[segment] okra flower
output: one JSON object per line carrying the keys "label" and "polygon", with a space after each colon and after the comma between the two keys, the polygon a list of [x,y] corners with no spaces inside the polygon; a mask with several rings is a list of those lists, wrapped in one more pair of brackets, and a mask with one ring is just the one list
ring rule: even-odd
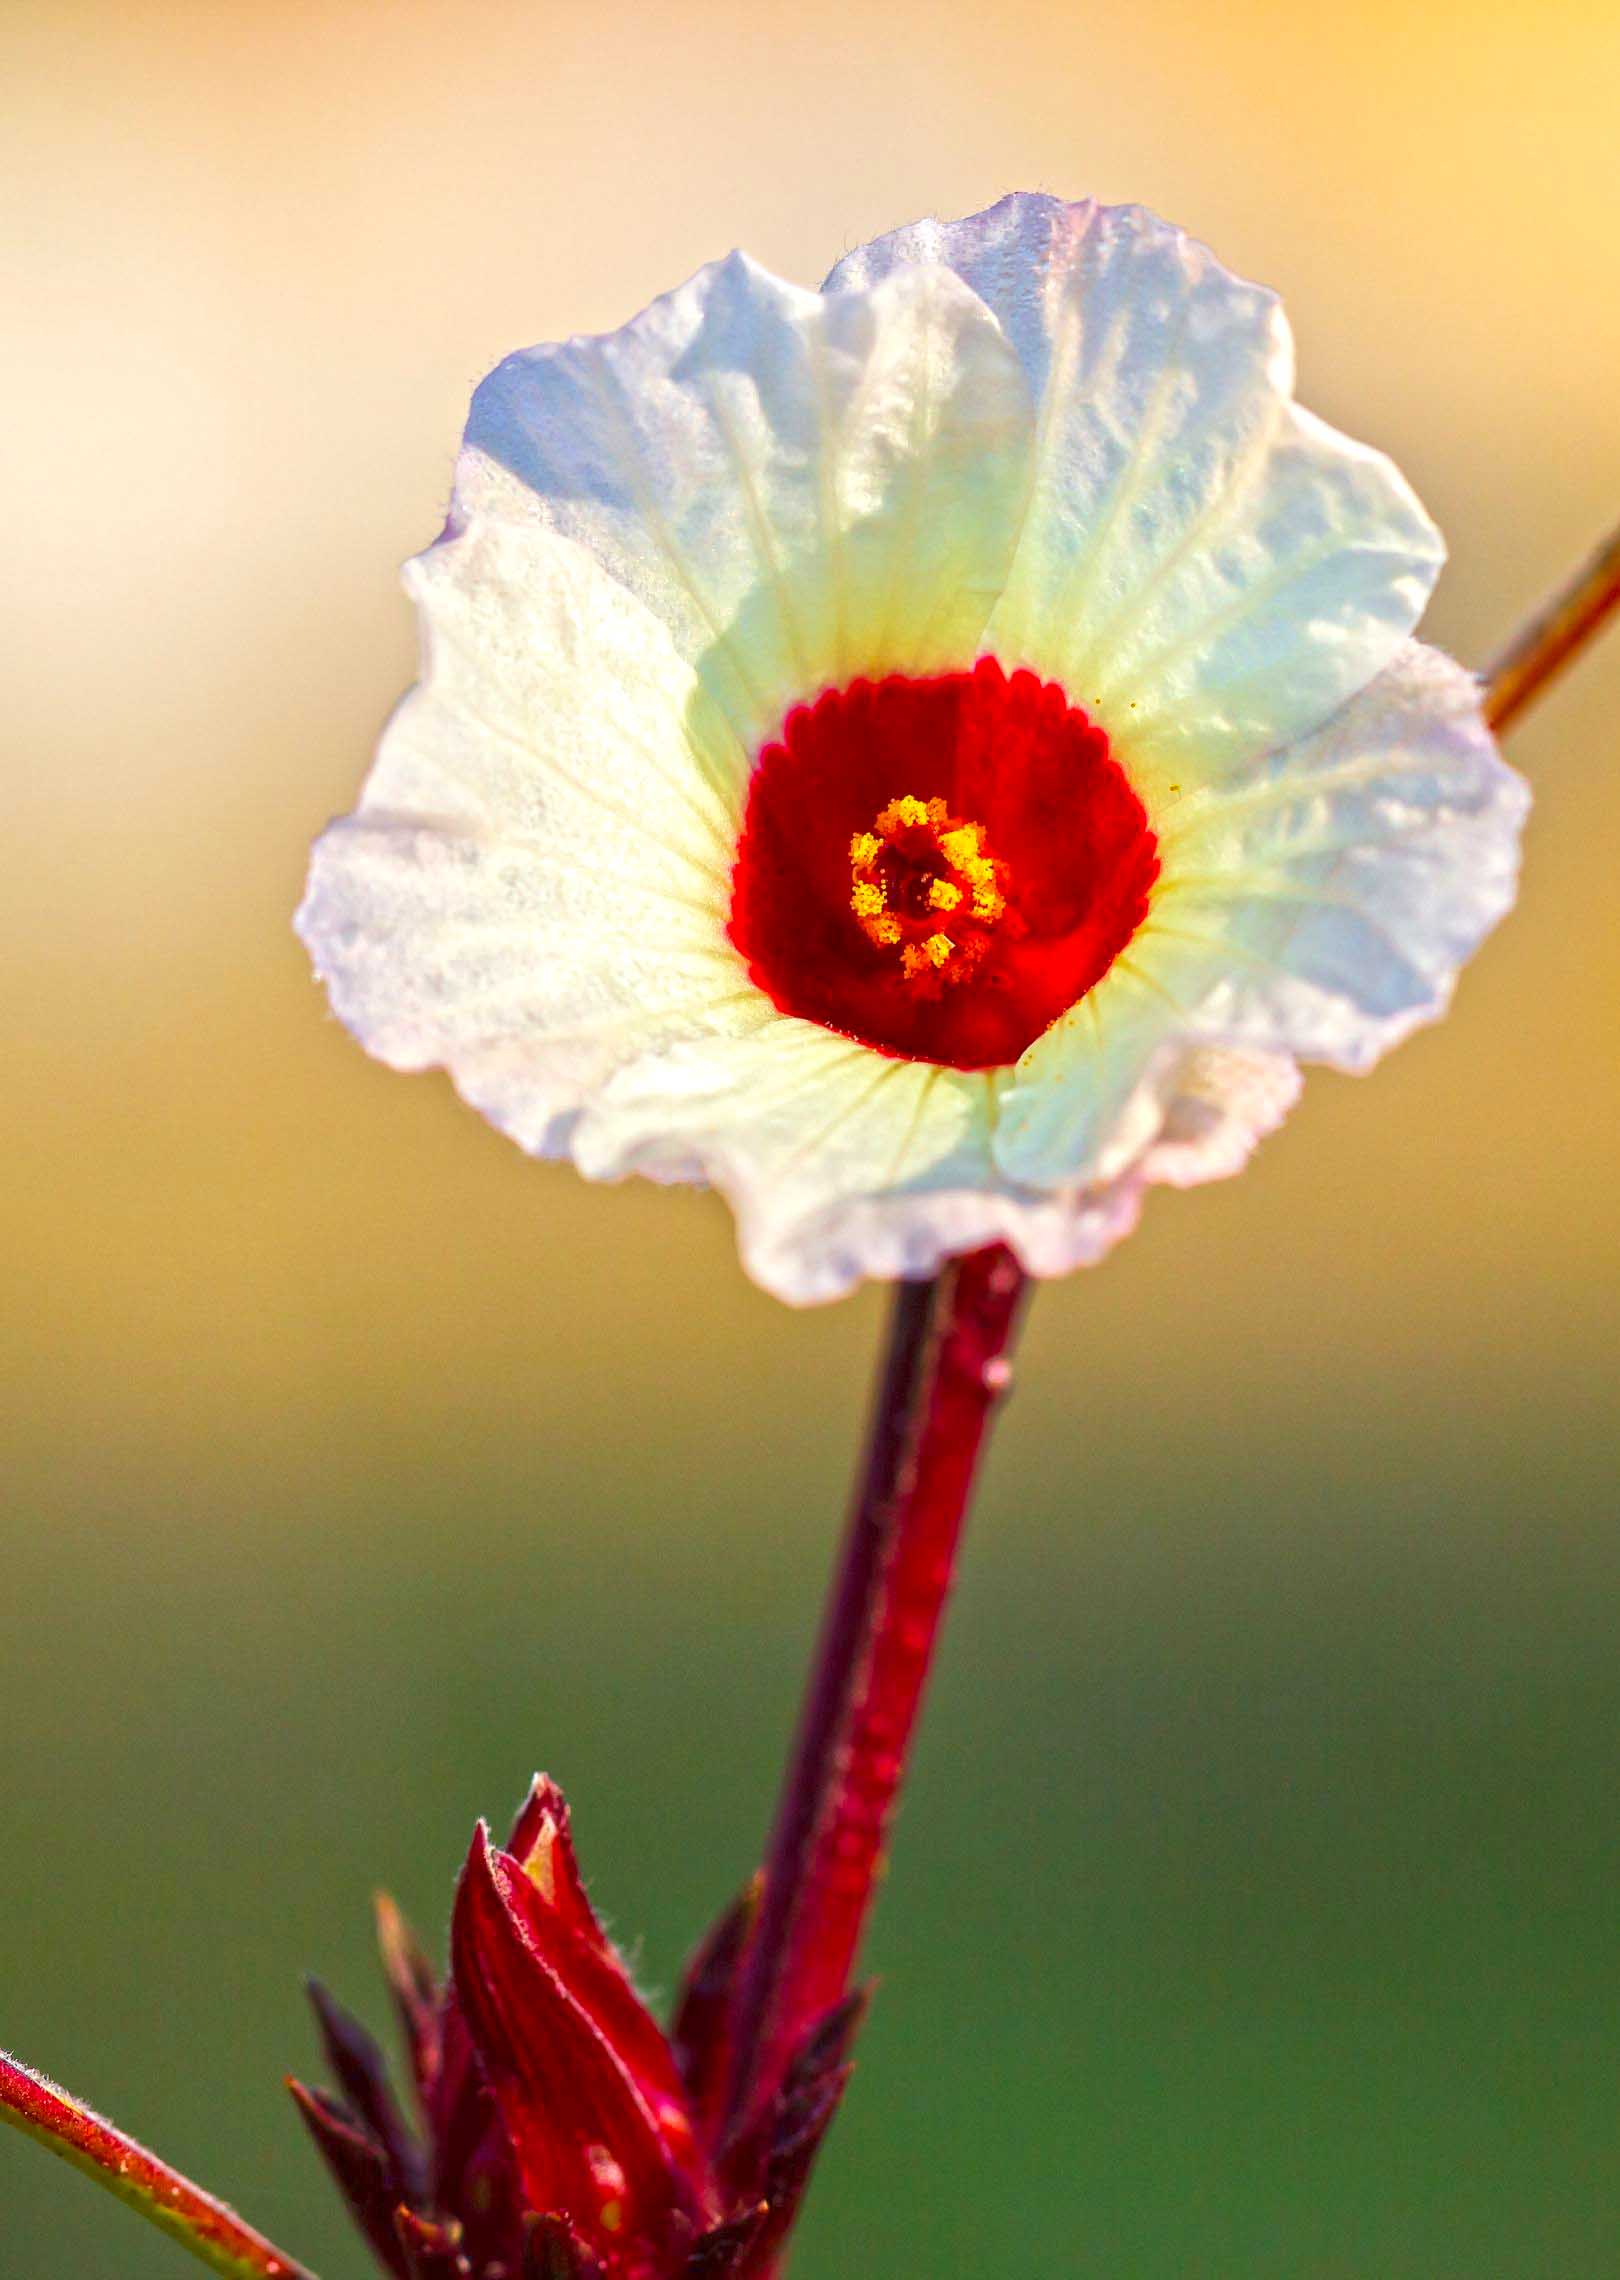
{"label": "okra flower", "polygon": [[730,1199],[749,1271],[786,1299],[817,1300],[1001,1240],[1041,1276],[1094,1260],[1134,1224],[1146,1188],[1231,1174],[1294,1101],[1302,1060],[1358,1071],[1447,1004],[1457,969],[1512,901],[1525,790],[1496,754],[1470,674],[1410,638],[1443,559],[1440,536],[1395,468],[1294,405],[1290,333],[1276,299],[1143,210],[1018,195],[960,224],[920,223],[848,255],[817,294],[735,254],[609,335],[519,353],[476,392],[445,532],[408,572],[426,630],[423,680],[391,722],[357,810],[320,840],[299,924],[340,1016],[373,1053],[399,1068],[445,1067],[465,1097],[535,1155],[569,1157],[590,1177],[709,1181]]}

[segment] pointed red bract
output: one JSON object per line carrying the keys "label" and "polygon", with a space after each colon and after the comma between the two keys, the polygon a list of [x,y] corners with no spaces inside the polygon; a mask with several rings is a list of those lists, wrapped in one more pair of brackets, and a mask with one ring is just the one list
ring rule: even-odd
{"label": "pointed red bract", "polygon": [[507,2127],[528,2205],[539,2213],[565,2215],[596,2254],[660,2259],[686,2227],[696,2230],[718,2213],[669,2047],[613,1957],[552,1907],[518,1859],[495,1851],[481,1827],[464,1870],[451,1931],[456,1991]]}
{"label": "pointed red bract", "polygon": [[728,2272],[737,2280],[760,2280],[771,2271],[796,2216],[816,2158],[852,2072],[848,2053],[870,2002],[866,1990],[856,1990],[814,2025],[792,2058],[779,2090],[744,2137],[726,2150],[722,2165],[739,2183],[756,2180],[765,2200],[764,2218]]}
{"label": "pointed red bract", "polygon": [[441,1996],[434,1971],[415,1935],[388,1893],[377,1893],[374,1904],[378,1945],[408,2051],[419,2106],[425,2115],[441,2061]]}
{"label": "pointed red bract", "polygon": [[425,2170],[420,2147],[406,2125],[395,2100],[382,2052],[367,2030],[345,2010],[317,1979],[307,1983],[329,2065],[357,2121],[381,2150],[391,2177],[398,2183],[396,2198],[412,2205],[420,2203],[425,2185]]}
{"label": "pointed red bract", "polygon": [[746,2269],[760,2243],[771,2214],[769,2202],[761,2201],[741,2215],[703,2235],[694,2245],[687,2258],[680,2280],[736,2280]]}
{"label": "pointed red bract", "polygon": [[511,2266],[522,2250],[523,2195],[507,2130],[452,1986],[444,1996],[441,2026],[442,2060],[431,2103],[431,2133],[434,2142],[433,2199],[438,2211],[464,2228],[466,2253],[475,2271],[488,2262]]}
{"label": "pointed red bract", "polygon": [[332,2098],[289,2077],[287,2085],[300,2114],[358,2226],[387,2271],[399,2280],[410,2280],[406,2259],[398,2238],[396,2216],[402,2198],[386,2154],[365,2129]]}
{"label": "pointed red bract", "polygon": [[558,1922],[623,1967],[587,1896],[572,1843],[570,1812],[560,1789],[548,1776],[537,1775],[513,1828],[505,1851],[522,1866]]}
{"label": "pointed red bract", "polygon": [[[627,2074],[679,2167],[690,2163],[696,2147],[684,2084],[667,2038],[637,1993],[623,1963],[586,1902],[564,1823],[554,1825],[527,1862],[486,1847],[486,1857],[510,1918],[534,1956],[564,1984],[571,1999],[591,2018],[601,2039]],[[536,1872],[536,1861],[543,1856],[549,1864],[545,1876]]]}
{"label": "pointed red bract", "polygon": [[688,1964],[670,2033],[672,2048],[702,2133],[711,2136],[724,2099],[730,2069],[730,2022],[738,1969],[757,1918],[764,1882],[757,1875],[711,1930]]}

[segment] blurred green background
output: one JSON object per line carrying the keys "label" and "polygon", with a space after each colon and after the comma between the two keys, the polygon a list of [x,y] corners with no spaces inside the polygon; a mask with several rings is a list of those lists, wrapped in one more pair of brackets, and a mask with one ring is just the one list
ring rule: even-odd
{"label": "blurred green background", "polygon": [[[472,1817],[507,1812],[537,1763],[568,1786],[593,1890],[658,1987],[755,1856],[840,1510],[881,1311],[875,1298],[796,1316],[744,1284],[718,1204],[535,1168],[428,1080],[373,1067],[327,1018],[288,928],[308,837],[350,796],[413,650],[393,566],[436,530],[469,387],[513,345],[613,323],[734,241],[809,283],[845,245],[924,210],[967,211],[1016,184],[1148,200],[1288,296],[1312,407],[1395,452],[1453,541],[1431,632],[1477,661],[1620,504],[1614,111],[1620,27],[1609,0],[1351,6],[1004,0],[778,11],[753,0],[194,6],[6,5],[4,557],[6,884],[0,907],[6,1490],[0,1521],[0,2036],[229,2196],[330,2280],[366,2270],[278,2083],[313,2061],[296,1982],[312,1966],[377,2015],[368,1894],[385,1881],[437,1938]],[[1107,1267],[1042,1292],[987,1482],[871,1957],[884,1989],[803,2240],[806,2278],[1098,2273],[1124,2280],[1530,2280],[1620,2272],[1620,1849],[1616,1836],[1620,1194],[1616,1187],[1620,652],[1611,641],[1514,739],[1539,792],[1523,908],[1466,979],[1456,1015],[1364,1085],[1325,1076],[1240,1183],[1157,1203]],[[6,2280],[162,2280],[180,2253],[18,2140],[0,2144]]]}

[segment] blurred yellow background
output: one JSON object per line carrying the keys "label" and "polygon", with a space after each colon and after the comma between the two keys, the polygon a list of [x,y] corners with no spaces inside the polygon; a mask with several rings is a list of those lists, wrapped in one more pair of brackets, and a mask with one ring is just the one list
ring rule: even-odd
{"label": "blurred yellow background", "polygon": [[[364,2269],[277,2081],[312,2062],[295,1980],[309,1964],[379,2011],[364,1945],[370,1884],[394,1884],[436,1937],[472,1816],[505,1811],[538,1760],[566,1782],[597,1893],[660,1986],[757,1845],[843,1492],[880,1311],[873,1297],[796,1316],[743,1282],[720,1205],[532,1166],[429,1079],[374,1067],[329,1019],[288,928],[309,837],[349,801],[414,649],[393,569],[437,530],[470,387],[512,346],[613,324],[733,242],[808,284],[847,246],[923,211],[968,212],[1015,185],[1147,201],[1287,297],[1311,407],[1394,454],[1446,530],[1454,555],[1427,630],[1475,663],[1620,510],[1620,18],[1609,0],[1346,6],[1011,0],[777,9],[753,0],[194,6],[7,3],[3,13],[4,782],[9,841],[0,909],[6,1501],[0,1515],[0,2037],[197,2171],[333,2280]],[[1522,908],[1464,980],[1456,1014],[1364,1085],[1324,1075],[1241,1182],[1152,1204],[1143,1231],[1106,1267],[1041,1293],[983,1503],[873,1953],[886,1987],[800,2258],[805,2274],[1520,2280],[1614,2270],[1620,2211],[1616,1626],[1620,645],[1611,641],[1513,739],[1538,792]],[[0,2146],[6,2274],[159,2280],[179,2254],[19,2143]]]}

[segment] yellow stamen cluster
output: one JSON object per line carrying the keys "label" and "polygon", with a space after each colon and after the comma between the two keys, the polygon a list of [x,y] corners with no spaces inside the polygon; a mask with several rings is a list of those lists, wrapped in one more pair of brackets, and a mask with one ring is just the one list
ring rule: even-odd
{"label": "yellow stamen cluster", "polygon": [[[1006,906],[998,863],[985,852],[983,827],[951,816],[943,799],[904,795],[891,801],[877,816],[871,829],[853,834],[849,848],[852,878],[850,908],[869,939],[880,946],[900,949],[903,971],[909,980],[938,982],[962,979],[981,960],[987,944],[982,930],[1001,918]],[[894,878],[909,871],[928,917],[896,909],[892,889]],[[939,917],[955,914],[956,930],[950,933],[937,923]]]}

